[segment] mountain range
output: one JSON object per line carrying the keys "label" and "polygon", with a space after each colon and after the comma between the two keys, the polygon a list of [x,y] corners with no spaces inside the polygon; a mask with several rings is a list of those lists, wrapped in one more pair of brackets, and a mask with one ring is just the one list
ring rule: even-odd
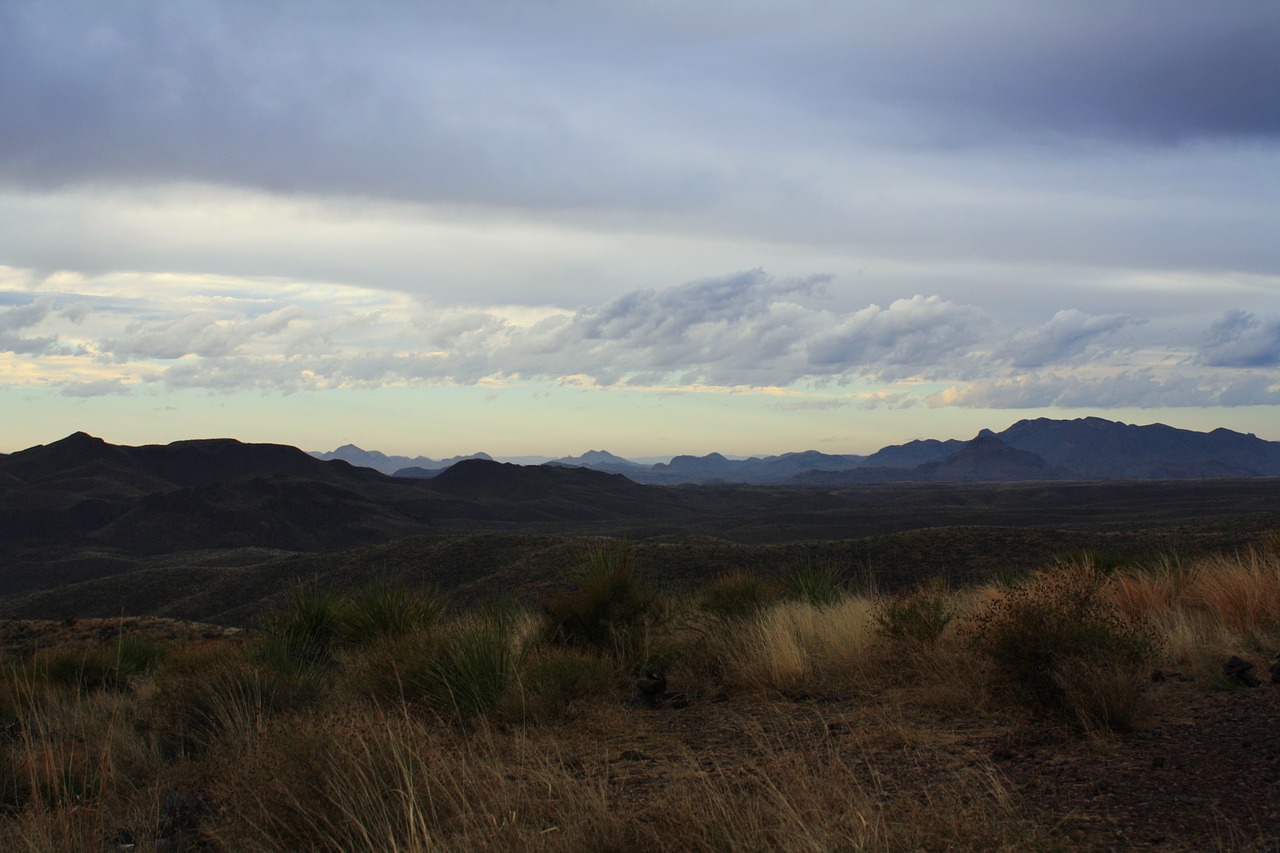
{"label": "mountain range", "polygon": [[[914,577],[925,563],[937,569],[937,548],[911,545],[910,531],[956,531],[929,535],[963,557],[948,565],[961,576],[992,568],[993,555],[1016,553],[1022,562],[1041,560],[1084,541],[1105,547],[1136,530],[1174,529],[1184,551],[1203,536],[1226,548],[1248,541],[1242,530],[1275,524],[1280,489],[1280,454],[1275,443],[1223,430],[1203,433],[1087,420],[1022,422],[999,434],[985,431],[968,442],[921,441],[890,447],[865,458],[806,453],[737,460],[714,454],[645,466],[600,451],[536,466],[466,458],[429,477],[391,476],[340,460],[322,461],[294,447],[214,438],[135,447],[114,445],[82,432],[0,457],[0,615],[39,614],[41,618],[145,612],[194,618],[243,606],[242,616],[318,571],[346,584],[384,569],[477,592],[495,561],[502,565],[498,586],[510,588],[550,583],[549,567],[581,551],[584,536],[615,536],[653,545],[654,570],[689,578],[726,570],[757,553],[733,548],[824,546],[857,563],[875,558],[878,570]],[[765,484],[723,482],[735,476],[762,478]],[[646,476],[665,478],[679,485],[636,482]],[[550,562],[532,562],[525,554],[546,553]]]}
{"label": "mountain range", "polygon": [[[1000,433],[984,430],[972,440],[920,440],[888,446],[868,456],[827,454],[812,450],[736,460],[717,453],[677,456],[665,463],[641,464],[602,450],[542,462],[547,466],[576,467],[621,474],[639,483],[678,485],[715,483],[774,484],[833,484],[842,483],[1142,479],[1280,476],[1280,443],[1221,428],[1205,433],[1154,424],[1141,426],[1088,417],[1072,420],[1039,419],[1019,421]],[[317,458],[340,459],[400,477],[432,477],[458,460],[393,457],[347,445]],[[469,458],[490,458],[484,453]]]}

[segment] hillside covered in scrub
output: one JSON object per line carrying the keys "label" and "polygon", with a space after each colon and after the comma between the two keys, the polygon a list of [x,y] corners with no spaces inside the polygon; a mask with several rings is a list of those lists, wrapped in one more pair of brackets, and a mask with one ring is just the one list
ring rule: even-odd
{"label": "hillside covered in scrub", "polygon": [[[555,583],[564,553],[580,546],[581,537],[612,536],[634,540],[642,568],[674,586],[692,587],[720,571],[738,566],[776,575],[799,556],[835,561],[893,588],[937,573],[969,583],[1009,568],[1030,569],[1057,555],[1087,551],[1125,557],[1174,551],[1192,556],[1238,549],[1275,522],[1280,504],[1280,478],[1167,480],[664,486],[640,484],[622,475],[580,468],[512,465],[483,460],[464,460],[432,479],[394,478],[342,462],[317,460],[295,448],[217,439],[128,448],[78,432],[62,440],[0,457],[0,616],[41,618],[146,615],[247,624],[300,577],[324,576],[338,586],[357,584],[374,569],[411,583],[430,582],[464,598],[479,598],[494,590],[517,592],[528,600]],[[968,466],[964,450],[952,461],[926,464]]]}

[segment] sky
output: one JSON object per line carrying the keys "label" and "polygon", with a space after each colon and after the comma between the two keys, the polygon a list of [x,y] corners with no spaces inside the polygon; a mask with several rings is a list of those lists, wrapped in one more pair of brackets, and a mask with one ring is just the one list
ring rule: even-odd
{"label": "sky", "polygon": [[870,0],[334,2],[7,0],[0,5],[0,453],[86,431],[122,445],[222,436],[328,450],[346,443],[403,455],[568,455],[601,448],[632,458],[679,454],[865,453],[912,438],[964,438],[1029,417],[1095,417],[1204,430],[1221,426],[1280,441],[1280,3],[1257,0]]}

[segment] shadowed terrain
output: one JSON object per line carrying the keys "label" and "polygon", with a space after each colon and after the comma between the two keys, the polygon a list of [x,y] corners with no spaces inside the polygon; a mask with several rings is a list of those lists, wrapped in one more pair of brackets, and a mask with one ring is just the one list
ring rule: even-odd
{"label": "shadowed terrain", "polygon": [[[637,559],[652,576],[674,586],[691,586],[726,570],[749,569],[774,575],[802,561],[826,561],[890,588],[936,573],[960,582],[1036,566],[1057,555],[1085,549],[1130,558],[1236,549],[1276,525],[1280,480],[1269,478],[1190,480],[968,482],[776,485],[641,485],[621,475],[573,467],[516,465],[465,459],[431,479],[391,477],[339,461],[320,461],[292,447],[223,440],[185,441],[163,446],[123,447],[78,432],[61,441],[0,457],[0,615],[42,617],[160,615],[243,624],[302,579],[320,577],[338,586],[358,585],[373,572],[446,589],[467,600],[496,590],[530,596],[558,583],[558,574],[591,536],[624,537],[638,542]],[[1018,472],[1041,469],[1041,463],[991,437],[979,437],[941,461],[920,464],[960,472],[991,465]]]}

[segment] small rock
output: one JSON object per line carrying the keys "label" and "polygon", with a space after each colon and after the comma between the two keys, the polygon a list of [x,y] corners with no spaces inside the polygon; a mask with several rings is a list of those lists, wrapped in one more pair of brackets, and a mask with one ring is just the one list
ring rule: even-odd
{"label": "small rock", "polygon": [[638,691],[643,694],[652,696],[660,694],[666,691],[667,683],[667,679],[665,673],[655,670],[647,672],[637,680],[636,685]]}
{"label": "small rock", "polygon": [[1248,687],[1260,687],[1261,681],[1249,671],[1255,668],[1253,664],[1237,656],[1233,656],[1223,664],[1223,671],[1228,677],[1233,678]]}

